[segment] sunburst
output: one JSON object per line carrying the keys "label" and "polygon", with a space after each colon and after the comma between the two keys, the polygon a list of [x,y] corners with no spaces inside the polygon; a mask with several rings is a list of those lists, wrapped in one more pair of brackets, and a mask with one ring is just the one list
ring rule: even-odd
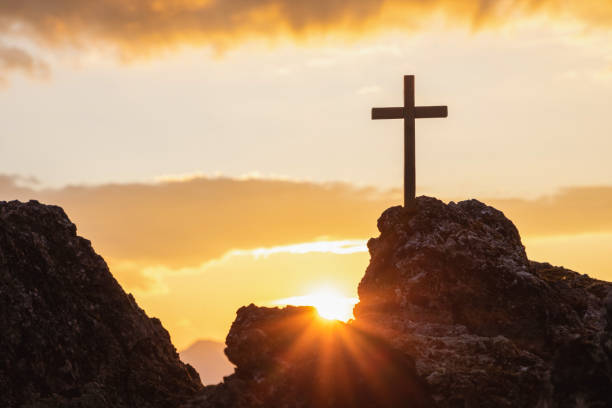
{"label": "sunburst", "polygon": [[330,320],[339,320],[345,322],[353,318],[353,307],[358,302],[357,298],[344,296],[334,289],[327,287],[323,287],[313,292],[305,295],[286,298],[273,302],[278,305],[311,306],[315,307],[318,313],[322,318]]}

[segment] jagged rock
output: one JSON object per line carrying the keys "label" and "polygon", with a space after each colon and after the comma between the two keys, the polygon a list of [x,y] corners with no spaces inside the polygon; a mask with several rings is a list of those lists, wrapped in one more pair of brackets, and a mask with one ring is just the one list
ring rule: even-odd
{"label": "jagged rock", "polygon": [[612,285],[565,269],[528,261],[517,230],[502,213],[475,200],[446,204],[433,198],[421,197],[417,201],[417,212],[411,215],[401,207],[393,207],[384,212],[378,222],[380,236],[367,242],[372,260],[359,286],[360,303],[355,307],[356,325],[380,335],[415,360],[417,371],[428,383],[439,407],[612,407],[612,353],[610,304]]}
{"label": "jagged rock", "polygon": [[196,371],[180,361],[167,333],[158,319],[148,317],[138,306],[131,295],[127,295],[111,275],[103,259],[94,252],[89,241],[76,235],[76,229],[60,207],[42,205],[36,202],[22,203],[14,201],[0,203],[0,407],[175,407],[202,388]]}
{"label": "jagged rock", "polygon": [[441,407],[526,407],[549,408],[612,406],[612,285],[566,269],[528,260],[517,229],[502,213],[475,200],[446,204],[432,198],[418,197],[416,214],[397,207],[386,210],[378,221],[380,236],[368,242],[372,260],[359,287],[360,302],[355,308],[355,320],[350,323],[323,322],[310,307],[260,308],[253,305],[241,308],[227,338],[226,355],[238,368],[220,384],[202,389],[195,370],[180,362],[167,333],[157,319],[149,319],[111,276],[103,260],[93,252],[89,242],[76,236],[76,229],[60,208],[33,203],[0,203],[0,403],[1,407],[173,407],[178,406],[210,408]]}
{"label": "jagged rock", "polygon": [[341,322],[323,321],[312,307],[261,308],[251,305],[240,309],[228,335],[226,353],[228,357],[237,367],[235,374],[225,378],[224,383],[206,388],[205,392],[190,403],[190,407],[244,408],[248,407],[285,408],[380,407],[385,408],[415,407],[430,407],[434,404],[429,396],[425,382],[416,375],[413,358],[399,352],[377,337]]}
{"label": "jagged rock", "polygon": [[[226,354],[237,366],[236,373],[217,386],[208,387],[189,407],[281,407],[352,406],[345,401],[326,404],[316,401],[314,391],[324,386],[328,395],[351,395],[364,406],[383,407],[375,396],[385,395],[390,406],[433,406],[442,408],[519,407],[553,408],[612,407],[612,285],[566,269],[528,260],[517,229],[502,213],[475,200],[446,204],[433,198],[418,197],[416,213],[409,213],[399,206],[385,210],[378,222],[380,236],[367,242],[372,260],[359,286],[360,303],[355,306],[355,320],[347,325],[336,322],[340,339],[347,339],[356,348],[324,347],[333,331],[313,324],[316,319],[301,308],[270,309],[251,306],[240,310],[228,336]],[[381,378],[391,385],[382,391],[366,392]],[[323,379],[322,361],[333,361],[331,374]],[[401,361],[400,368],[388,372],[389,361]],[[361,375],[357,367],[365,361],[369,375]],[[379,352],[388,357],[382,360],[371,357]],[[417,394],[400,395],[407,388]],[[352,385],[344,389],[344,380]],[[370,357],[362,361],[357,355]]]}

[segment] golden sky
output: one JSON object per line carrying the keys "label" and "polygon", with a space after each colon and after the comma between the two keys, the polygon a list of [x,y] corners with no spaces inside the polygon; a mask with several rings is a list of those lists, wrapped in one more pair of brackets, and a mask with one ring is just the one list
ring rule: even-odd
{"label": "golden sky", "polygon": [[198,338],[223,339],[238,307],[251,302],[271,304],[278,299],[298,297],[328,285],[352,298],[369,259],[363,243],[376,233],[376,219],[385,208],[400,202],[402,179],[402,121],[370,121],[372,106],[395,106],[402,101],[402,75],[415,73],[417,105],[449,105],[449,118],[417,122],[417,192],[451,201],[476,197],[503,210],[518,225],[531,258],[562,265],[602,278],[612,279],[612,159],[612,122],[608,119],[612,97],[612,2],[591,0],[443,0],[421,1],[369,0],[133,0],[5,0],[0,3],[0,199],[33,198],[63,206],[124,286],[150,314],[160,317],[180,349]]}
{"label": "golden sky", "polygon": [[[152,314],[161,318],[180,348],[201,337],[223,339],[238,307],[250,303],[273,305],[279,299],[299,297],[326,288],[332,288],[348,297],[356,297],[356,288],[370,259],[365,245],[368,238],[377,235],[376,221],[383,209],[400,202],[400,191],[383,191],[337,183],[319,183],[250,178],[241,179],[200,177],[144,183],[107,184],[94,186],[74,186],[55,189],[36,189],[22,186],[33,181],[3,175],[0,179],[0,199],[17,198],[24,200],[35,198],[44,202],[61,205],[78,227],[78,233],[91,240],[95,250],[104,256],[114,274],[127,291],[134,292],[139,304]],[[507,213],[520,230],[530,258],[565,266],[603,279],[612,280],[612,262],[608,256],[612,245],[612,187],[582,187],[562,190],[556,194],[535,199],[502,199],[477,197]]]}

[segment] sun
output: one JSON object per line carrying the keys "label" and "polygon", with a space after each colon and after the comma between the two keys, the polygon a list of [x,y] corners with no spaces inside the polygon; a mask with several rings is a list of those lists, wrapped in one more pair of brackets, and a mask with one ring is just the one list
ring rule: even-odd
{"label": "sun", "polygon": [[332,288],[324,287],[306,295],[280,299],[273,303],[280,305],[309,306],[315,307],[318,313],[322,318],[330,320],[339,320],[345,322],[353,318],[353,306],[359,302],[357,298],[344,296]]}

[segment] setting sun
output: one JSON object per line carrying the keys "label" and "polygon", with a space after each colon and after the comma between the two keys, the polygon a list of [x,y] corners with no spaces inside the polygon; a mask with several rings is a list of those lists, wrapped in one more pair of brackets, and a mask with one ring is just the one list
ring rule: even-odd
{"label": "setting sun", "polygon": [[318,313],[322,318],[330,320],[339,320],[345,322],[353,318],[353,307],[359,301],[358,298],[344,296],[334,289],[328,288],[323,288],[306,295],[286,298],[275,301],[274,304],[279,305],[310,306],[315,307]]}

